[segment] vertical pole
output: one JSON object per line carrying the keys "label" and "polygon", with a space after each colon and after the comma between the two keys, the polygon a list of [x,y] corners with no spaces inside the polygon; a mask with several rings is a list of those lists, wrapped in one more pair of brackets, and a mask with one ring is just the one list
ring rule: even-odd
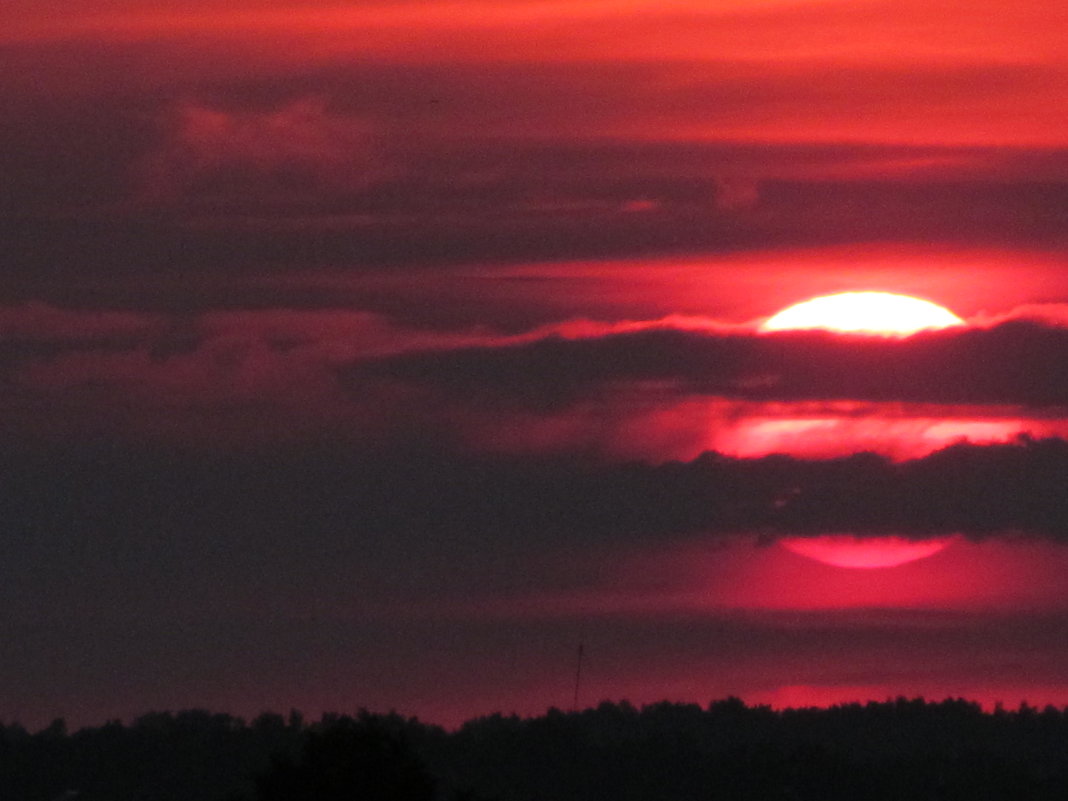
{"label": "vertical pole", "polygon": [[578,648],[576,674],[572,711],[578,711],[580,686],[581,680],[582,665],[584,653],[584,645],[580,642]]}

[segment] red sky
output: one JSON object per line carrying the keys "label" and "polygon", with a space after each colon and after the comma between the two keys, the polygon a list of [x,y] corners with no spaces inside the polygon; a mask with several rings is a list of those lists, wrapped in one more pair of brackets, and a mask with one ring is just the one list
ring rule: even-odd
{"label": "red sky", "polygon": [[[388,707],[450,724],[480,712],[568,705],[578,642],[590,660],[583,700],[708,700],[730,694],[784,705],[910,694],[1068,704],[1064,645],[1068,456],[1068,284],[1065,12],[1042,2],[753,2],[286,2],[7,0],[0,9],[0,500],[8,544],[0,568],[0,717],[38,725],[62,714],[78,725],[165,707],[209,706],[239,713]],[[916,295],[949,307],[968,327],[896,341],[758,332],[768,315],[816,294],[872,289]],[[806,560],[774,544],[777,537],[831,534],[956,539],[936,557],[887,570],[849,571]]]}

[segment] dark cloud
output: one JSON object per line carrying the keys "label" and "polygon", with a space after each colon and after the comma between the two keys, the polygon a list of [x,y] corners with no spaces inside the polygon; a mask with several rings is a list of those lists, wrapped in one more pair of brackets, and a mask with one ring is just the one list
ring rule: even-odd
{"label": "dark cloud", "polygon": [[1068,391],[1068,330],[1018,319],[989,328],[950,329],[901,339],[795,332],[768,334],[725,333],[656,329],[579,339],[550,338],[509,347],[484,347],[403,355],[354,365],[342,374],[347,385],[355,389],[366,379],[386,377],[418,383],[471,398],[482,396],[521,406],[550,407],[600,395],[614,386],[650,384],[681,394],[695,393],[753,400],[821,400],[894,401],[943,404],[1014,404],[1027,407],[1063,409]]}
{"label": "dark cloud", "polygon": [[1024,440],[998,445],[957,444],[920,459],[896,463],[872,454],[816,461],[777,456],[740,460],[709,452],[690,462],[606,464],[571,458],[469,457],[430,447],[408,448],[403,454],[361,451],[351,447],[282,447],[225,455],[101,446],[56,448],[49,452],[8,449],[1,498],[16,550],[30,543],[42,544],[80,532],[92,543],[111,542],[122,548],[185,548],[172,536],[223,537],[218,548],[238,547],[245,538],[269,537],[273,543],[247,541],[249,559],[273,548],[305,550],[315,562],[327,553],[412,555],[450,552],[460,572],[464,563],[529,548],[545,551],[744,534],[784,535],[838,532],[923,538],[961,532],[972,537],[1020,533],[1068,541],[1068,444],[1058,439]]}

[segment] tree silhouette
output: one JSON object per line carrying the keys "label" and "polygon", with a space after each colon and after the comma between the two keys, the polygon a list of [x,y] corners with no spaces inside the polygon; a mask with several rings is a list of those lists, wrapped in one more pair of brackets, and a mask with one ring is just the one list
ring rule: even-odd
{"label": "tree silhouette", "polygon": [[257,778],[255,784],[257,801],[434,801],[435,783],[423,763],[402,735],[389,727],[384,719],[362,714],[359,719],[344,717],[326,722],[317,730],[310,731],[299,758],[275,757],[269,769]]}
{"label": "tree silhouette", "polygon": [[821,801],[1064,801],[1068,796],[1068,710],[1027,706],[985,713],[977,703],[954,698],[937,703],[905,697],[884,701],[824,708],[776,710],[730,698],[706,706],[661,702],[637,708],[623,701],[569,713],[555,709],[535,718],[495,715],[469,721],[454,733],[395,715],[325,716],[319,723],[305,724],[299,715],[263,714],[251,723],[205,710],[150,713],[127,725],[117,721],[71,733],[58,721],[33,735],[17,724],[0,724],[0,801],[56,801],[70,796],[82,801],[374,801],[526,801]]}

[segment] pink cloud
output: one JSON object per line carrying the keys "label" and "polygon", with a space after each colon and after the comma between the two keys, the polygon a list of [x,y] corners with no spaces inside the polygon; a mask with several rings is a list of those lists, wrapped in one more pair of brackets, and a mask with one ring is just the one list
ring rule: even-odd
{"label": "pink cloud", "polygon": [[244,205],[279,204],[288,207],[299,201],[311,201],[334,193],[363,188],[386,173],[373,125],[366,120],[333,112],[319,98],[305,98],[268,110],[232,110],[189,100],[173,108],[164,122],[167,132],[162,146],[139,164],[135,172],[141,198],[156,203],[195,202],[204,205],[223,200],[240,208]]}
{"label": "pink cloud", "polygon": [[135,337],[142,338],[159,331],[167,324],[163,316],[140,312],[68,309],[38,302],[29,302],[21,305],[0,307],[0,340],[16,340],[40,342],[56,342],[93,341]]}

